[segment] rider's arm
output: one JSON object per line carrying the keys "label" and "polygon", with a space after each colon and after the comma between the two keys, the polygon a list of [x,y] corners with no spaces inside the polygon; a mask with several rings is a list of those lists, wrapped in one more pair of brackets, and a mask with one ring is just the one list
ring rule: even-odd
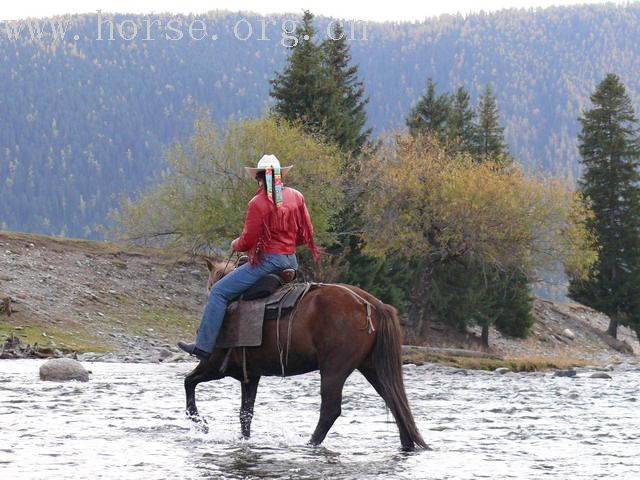
{"label": "rider's arm", "polygon": [[315,244],[313,236],[313,227],[310,215],[303,197],[300,193],[301,200],[301,204],[299,207],[300,214],[299,227],[296,237],[296,246],[307,245],[312,252],[314,259],[317,259],[319,255],[319,251]]}
{"label": "rider's arm", "polygon": [[252,200],[248,205],[246,215],[245,222],[242,234],[231,243],[232,250],[236,252],[241,252],[250,251],[256,244],[259,238],[263,223],[262,213],[257,202]]}

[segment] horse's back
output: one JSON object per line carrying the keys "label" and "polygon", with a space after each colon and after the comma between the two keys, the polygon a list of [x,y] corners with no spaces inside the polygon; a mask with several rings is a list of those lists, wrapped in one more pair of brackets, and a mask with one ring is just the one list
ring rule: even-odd
{"label": "horse's back", "polygon": [[[295,357],[304,363],[312,364],[317,368],[326,363],[357,366],[372,350],[376,340],[375,327],[376,323],[375,314],[376,304],[381,304],[377,300],[359,289],[351,286],[328,284],[310,291],[301,301],[293,316],[279,326],[281,343],[286,338],[289,329],[291,333],[289,359],[293,367]],[[265,344],[277,342],[277,331],[275,325],[265,329]],[[369,310],[362,300],[370,304]],[[349,292],[346,288],[353,289]]]}

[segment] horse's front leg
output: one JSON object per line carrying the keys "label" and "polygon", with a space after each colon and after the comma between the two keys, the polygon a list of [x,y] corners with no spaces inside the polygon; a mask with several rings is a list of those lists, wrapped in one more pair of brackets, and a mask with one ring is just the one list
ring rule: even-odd
{"label": "horse's front leg", "polygon": [[206,361],[201,361],[197,367],[190,373],[186,376],[184,382],[186,398],[186,415],[206,433],[209,431],[205,419],[200,416],[196,405],[195,392],[196,386],[200,383],[215,379],[221,378],[221,375]]}
{"label": "horse's front leg", "polygon": [[240,413],[240,420],[242,435],[244,439],[248,439],[250,436],[250,431],[258,385],[260,378],[259,376],[255,377],[250,377],[247,383],[242,382],[241,387],[242,395]]}

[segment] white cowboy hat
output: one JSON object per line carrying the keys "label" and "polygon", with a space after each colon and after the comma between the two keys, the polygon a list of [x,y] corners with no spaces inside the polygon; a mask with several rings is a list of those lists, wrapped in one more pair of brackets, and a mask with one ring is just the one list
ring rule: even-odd
{"label": "white cowboy hat", "polygon": [[279,161],[275,155],[263,155],[259,161],[256,168],[249,167],[245,167],[245,171],[247,176],[254,179],[258,172],[266,170],[268,168],[273,168],[277,167],[281,168],[281,176],[285,176],[292,167],[293,166],[281,167]]}

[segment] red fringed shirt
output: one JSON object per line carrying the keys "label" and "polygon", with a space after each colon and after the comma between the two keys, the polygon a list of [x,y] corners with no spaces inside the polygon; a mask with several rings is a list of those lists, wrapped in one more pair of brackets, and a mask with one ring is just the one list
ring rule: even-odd
{"label": "red fringed shirt", "polygon": [[318,258],[318,251],[313,238],[313,228],[310,216],[302,194],[293,188],[283,187],[282,191],[283,205],[277,209],[275,204],[269,200],[264,189],[260,188],[248,204],[243,232],[231,245],[233,251],[241,252],[246,251],[252,264],[259,264],[259,256],[266,253],[287,254],[294,254],[297,246],[306,245],[312,250],[314,260]]}

